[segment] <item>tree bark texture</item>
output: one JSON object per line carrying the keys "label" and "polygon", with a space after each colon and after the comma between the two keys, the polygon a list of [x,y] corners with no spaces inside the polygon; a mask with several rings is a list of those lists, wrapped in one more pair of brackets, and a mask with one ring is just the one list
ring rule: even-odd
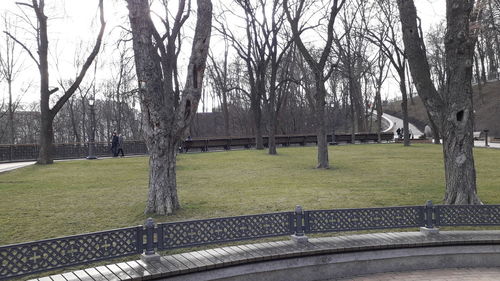
{"label": "tree bark texture", "polygon": [[[180,139],[184,137],[195,115],[201,95],[210,39],[212,14],[212,5],[210,0],[198,0],[197,21],[184,89],[180,98],[174,87],[173,78],[176,72],[175,67],[176,52],[174,44],[182,23],[179,15],[173,25],[166,48],[151,19],[151,13],[148,0],[127,0],[133,39],[133,45],[137,76],[139,82],[144,134],[150,155],[149,192],[147,204],[145,212],[161,215],[170,214],[181,207],[177,196],[176,177],[176,155]],[[185,7],[182,0],[179,6]]]}
{"label": "tree bark texture", "polygon": [[480,204],[481,202],[477,195],[476,184],[476,175],[473,154],[473,129],[472,84],[471,86],[473,52],[475,40],[471,36],[469,32],[469,23],[474,1],[447,0],[447,30],[445,39],[447,83],[443,92],[440,96],[432,82],[422,34],[417,25],[416,9],[412,0],[398,0],[404,41],[412,75],[419,95],[427,108],[431,117],[439,128],[443,141],[446,187],[444,202],[448,204]]}

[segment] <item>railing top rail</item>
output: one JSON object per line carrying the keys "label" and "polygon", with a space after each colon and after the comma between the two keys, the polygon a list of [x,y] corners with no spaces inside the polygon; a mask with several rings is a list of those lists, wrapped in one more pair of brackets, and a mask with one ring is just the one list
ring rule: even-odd
{"label": "railing top rail", "polygon": [[115,232],[131,230],[140,228],[141,230],[143,227],[143,225],[139,225],[135,226],[112,229],[108,230],[91,232],[66,236],[62,236],[53,238],[43,239],[32,241],[15,243],[4,245],[0,245],[0,249],[5,248],[20,246],[34,245],[34,244],[50,242],[70,239],[79,238],[83,236],[99,235],[113,233]]}
{"label": "railing top rail", "polygon": [[289,211],[287,212],[277,212],[258,214],[245,215],[231,216],[225,217],[209,218],[205,219],[185,220],[181,221],[165,222],[156,224],[159,226],[162,225],[180,224],[185,223],[208,222],[213,221],[217,221],[223,219],[234,219],[251,217],[262,216],[269,216],[283,214],[293,214],[293,212]]}
{"label": "railing top rail", "polygon": [[[412,206],[410,205],[407,205],[403,206],[398,206],[380,207],[376,207],[356,208],[345,208],[327,209],[323,209],[307,210],[303,211],[305,212],[309,212],[326,211],[337,211],[362,210],[368,210],[387,209],[394,209],[413,208],[425,208],[425,206],[416,205]],[[435,205],[433,206],[437,206],[439,205]]]}

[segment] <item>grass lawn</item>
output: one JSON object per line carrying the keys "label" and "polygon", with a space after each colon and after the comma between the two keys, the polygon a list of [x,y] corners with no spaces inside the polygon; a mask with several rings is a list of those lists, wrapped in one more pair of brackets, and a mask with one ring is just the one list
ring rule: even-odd
{"label": "grass lawn", "polygon": [[[333,168],[328,170],[313,169],[316,163],[316,147],[302,147],[280,148],[277,156],[266,155],[266,151],[249,150],[209,153],[183,154],[178,157],[178,188],[182,209],[173,216],[155,218],[158,222],[293,210],[298,203],[307,209],[414,205],[424,204],[429,199],[439,204],[444,196],[444,175],[441,146],[422,144],[406,148],[399,144],[330,146],[330,162]],[[146,217],[143,213],[147,193],[148,173],[148,157],[60,162],[46,166],[32,166],[0,174],[0,245],[97,231],[142,224]],[[490,204],[500,204],[500,173],[495,163],[500,163],[500,150],[477,148],[475,154],[479,195],[483,202]]]}

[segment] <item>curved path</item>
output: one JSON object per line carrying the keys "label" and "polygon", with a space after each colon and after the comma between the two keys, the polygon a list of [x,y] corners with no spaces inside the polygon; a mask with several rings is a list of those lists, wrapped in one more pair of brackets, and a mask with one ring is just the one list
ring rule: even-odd
{"label": "curved path", "polygon": [[[398,128],[403,128],[403,120],[397,117],[390,115],[386,113],[383,113],[382,118],[383,118],[390,123],[389,127],[383,132],[392,132],[397,136],[396,132]],[[422,133],[414,124],[409,123],[409,128],[414,136],[414,138],[418,138],[423,135],[423,131]]]}

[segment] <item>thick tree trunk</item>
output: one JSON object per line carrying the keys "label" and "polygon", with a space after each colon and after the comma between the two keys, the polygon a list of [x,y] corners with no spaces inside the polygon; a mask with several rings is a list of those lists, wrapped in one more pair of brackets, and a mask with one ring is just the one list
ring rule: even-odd
{"label": "thick tree trunk", "polygon": [[154,213],[160,215],[170,214],[180,208],[177,192],[176,183],[176,153],[178,146],[178,141],[170,136],[165,137],[159,137],[150,144],[149,153],[150,153],[149,186],[148,199],[145,213]]}
{"label": "thick tree trunk", "polygon": [[[210,0],[198,0],[197,20],[191,53],[187,70],[187,77],[181,99],[177,100],[178,96],[173,86],[172,80],[177,70],[175,70],[176,49],[174,45],[177,35],[171,33],[167,47],[157,43],[161,39],[150,17],[149,0],[127,0],[132,31],[135,62],[137,75],[139,82],[144,134],[150,154],[150,167],[149,190],[146,213],[155,213],[161,215],[170,214],[180,207],[176,186],[176,154],[178,147],[178,142],[187,132],[196,112],[201,95],[204,73],[210,40],[211,26],[212,5]],[[172,31],[179,32],[182,25],[179,17],[173,24]],[[180,10],[181,15],[186,11]]]}
{"label": "thick tree trunk", "polygon": [[54,151],[53,142],[54,137],[53,130],[53,119],[50,115],[50,113],[45,113],[45,115],[43,110],[42,113],[40,128],[40,135],[39,144],[40,146],[39,151],[39,155],[37,160],[37,164],[53,164],[53,155]]}
{"label": "thick tree trunk", "polygon": [[476,175],[473,157],[473,151],[472,122],[470,117],[464,117],[469,120],[463,120],[462,124],[456,124],[460,122],[444,122],[444,126],[443,145],[445,167],[446,187],[444,202],[446,204],[482,204],[477,195],[475,178],[476,180]]}
{"label": "thick tree trunk", "polygon": [[403,33],[403,38],[413,78],[418,91],[432,119],[440,126],[443,143],[446,181],[445,204],[480,204],[476,189],[476,177],[473,154],[473,126],[472,87],[471,83],[472,73],[472,62],[475,39],[471,37],[469,27],[470,17],[474,1],[447,0],[447,32],[445,38],[447,80],[444,95],[439,95],[430,78],[430,72],[424,46],[423,39],[418,31],[415,6],[412,0],[398,0]]}

